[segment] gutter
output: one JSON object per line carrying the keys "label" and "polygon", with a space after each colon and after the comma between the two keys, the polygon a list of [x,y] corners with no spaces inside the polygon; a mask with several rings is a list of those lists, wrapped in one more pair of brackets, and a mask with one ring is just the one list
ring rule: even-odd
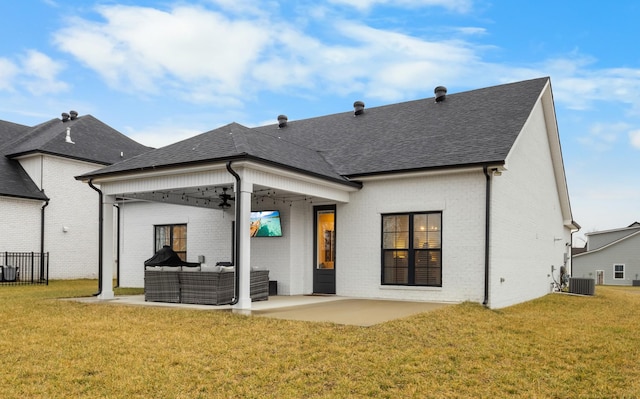
{"label": "gutter", "polygon": [[[41,208],[41,235],[40,240],[41,238],[40,247],[40,279],[43,280],[44,270],[44,252],[45,230],[45,209],[49,204],[49,200],[46,201]],[[48,277],[47,280],[48,282]]]}
{"label": "gutter", "polygon": [[485,248],[484,271],[484,299],[482,304],[486,307],[489,301],[489,281],[490,259],[490,212],[491,208],[490,204],[491,198],[491,176],[489,171],[487,165],[483,165],[483,170],[486,180],[485,210]]}
{"label": "gutter", "polygon": [[231,168],[232,161],[228,161],[226,164],[226,169],[235,177],[236,183],[235,218],[236,222],[235,231],[235,246],[234,250],[235,278],[235,284],[234,297],[230,304],[234,305],[238,303],[240,296],[240,234],[239,223],[241,216],[241,203],[240,199],[241,189],[241,179],[237,172]]}
{"label": "gutter", "polygon": [[121,225],[120,208],[117,204],[113,204],[116,209],[117,222],[116,245],[116,263],[117,271],[116,280],[116,284],[114,288],[118,288],[120,285],[120,247]]}
{"label": "gutter", "polygon": [[93,179],[89,179],[88,184],[91,188],[98,192],[99,196],[99,215],[98,219],[99,225],[98,252],[98,291],[92,295],[97,296],[102,293],[102,287],[103,251],[103,195],[102,191],[94,186],[92,182]]}

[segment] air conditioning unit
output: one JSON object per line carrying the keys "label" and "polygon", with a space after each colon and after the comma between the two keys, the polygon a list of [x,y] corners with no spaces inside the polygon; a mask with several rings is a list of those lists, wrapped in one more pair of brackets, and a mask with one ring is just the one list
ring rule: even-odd
{"label": "air conditioning unit", "polygon": [[594,295],[595,291],[595,279],[589,278],[569,278],[569,292],[573,294],[588,295]]}

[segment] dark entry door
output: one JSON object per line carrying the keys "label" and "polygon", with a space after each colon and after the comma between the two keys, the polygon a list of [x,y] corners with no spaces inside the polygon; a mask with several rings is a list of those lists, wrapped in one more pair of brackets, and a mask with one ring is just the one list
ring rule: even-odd
{"label": "dark entry door", "polygon": [[314,263],[313,289],[314,293],[323,294],[336,294],[335,268],[336,266],[335,260],[336,226],[336,208],[334,204],[329,206],[318,206],[314,207]]}

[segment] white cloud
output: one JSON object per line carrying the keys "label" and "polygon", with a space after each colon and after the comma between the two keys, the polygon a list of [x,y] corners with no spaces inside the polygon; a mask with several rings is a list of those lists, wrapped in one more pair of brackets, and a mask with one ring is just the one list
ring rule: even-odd
{"label": "white cloud", "polygon": [[168,124],[162,124],[164,125],[148,126],[143,129],[137,129],[130,127],[125,127],[124,133],[132,139],[144,145],[156,148],[159,148],[194,136],[203,132],[195,129],[191,129]]}
{"label": "white cloud", "polygon": [[476,27],[457,27],[459,28],[454,28],[455,31],[465,35],[467,35],[472,36],[470,35],[477,36],[486,35],[488,31],[484,28]]}
{"label": "white cloud", "polygon": [[0,90],[11,90],[14,86],[14,78],[18,73],[18,69],[14,63],[4,58],[0,58]]}
{"label": "white cloud", "polygon": [[587,110],[593,108],[597,102],[615,102],[630,105],[629,112],[635,115],[640,115],[640,69],[624,68],[614,68],[602,69],[592,68],[595,59],[574,54],[568,54],[566,58],[548,60],[539,66],[548,75],[553,76],[554,99],[571,109],[578,110]]}
{"label": "white cloud", "polygon": [[[436,40],[375,28],[351,20],[337,18],[324,7],[318,13],[318,7],[289,9],[297,15],[284,20],[277,4],[259,8],[248,1],[212,0],[219,8],[232,13],[185,5],[165,10],[144,7],[102,6],[97,9],[103,18],[101,22],[78,18],[54,35],[58,47],[98,73],[112,88],[142,94],[161,93],[199,104],[217,104],[237,107],[266,90],[302,97],[312,97],[319,94],[348,95],[352,93],[385,101],[395,101],[430,94],[436,85],[474,87],[547,75],[553,78],[554,97],[557,103],[574,110],[588,110],[598,101],[618,101],[629,105],[629,112],[640,112],[640,71],[631,69],[592,70],[595,59],[575,53],[541,62],[531,67],[494,64],[482,61],[482,53],[494,47],[482,46],[463,40]],[[459,10],[472,6],[470,1],[424,0],[411,3],[415,7],[438,6]],[[484,35],[485,29],[468,27],[455,30],[460,36]],[[363,0],[358,7],[370,7],[385,4],[386,0]],[[324,26],[324,31],[306,31],[308,24]],[[602,143],[591,137],[585,137],[586,145]],[[408,7],[408,2],[394,3],[394,7]]]}
{"label": "white cloud", "polygon": [[[113,88],[147,93],[168,92],[195,103],[220,102],[240,104],[246,96],[250,97],[262,90],[281,92],[293,90],[297,96],[314,95],[318,89],[341,95],[358,92],[387,100],[395,100],[428,90],[466,72],[482,70],[474,47],[463,41],[429,41],[394,32],[380,30],[346,20],[326,19],[326,32],[310,34],[304,31],[304,24],[291,24],[280,19],[280,15],[232,16],[194,6],[180,6],[167,11],[141,7],[103,6],[98,9],[105,22],[78,19],[55,35],[55,40],[61,50],[68,52],[101,75]],[[328,32],[346,39],[346,44],[325,43],[318,36]],[[221,5],[228,6],[227,1],[218,1]]]}
{"label": "white cloud", "polygon": [[[143,7],[105,6],[98,9],[107,22],[97,23],[86,20],[79,20],[55,34],[55,40],[62,50],[67,51],[96,71],[114,87],[128,87],[132,90],[141,90],[145,92],[155,92],[159,84],[184,90],[186,86],[195,86],[199,84],[209,84],[219,93],[238,95],[243,90],[242,81],[249,67],[256,59],[270,37],[270,31],[260,26],[259,21],[231,20],[222,14],[205,10],[198,7],[177,7],[168,12]],[[66,46],[67,41],[74,45]]]}
{"label": "white cloud", "polygon": [[376,6],[389,4],[395,7],[405,7],[409,8],[428,7],[442,7],[449,10],[463,13],[471,10],[472,0],[359,0],[355,1],[351,0],[330,0],[330,3],[347,5],[362,10],[368,10]]}
{"label": "white cloud", "polygon": [[36,95],[40,95],[63,92],[68,89],[68,84],[59,77],[59,75],[65,67],[60,63],[55,61],[46,55],[40,52],[33,50],[29,50],[21,60],[22,66],[21,74],[23,75],[24,86],[32,93]]}
{"label": "white cloud", "polygon": [[629,138],[632,146],[638,149],[640,149],[640,130],[634,130],[629,133]]}
{"label": "white cloud", "polygon": [[597,151],[606,151],[611,149],[618,140],[618,137],[629,128],[629,125],[625,123],[612,123],[608,124],[600,123],[596,123],[591,126],[587,134],[577,138],[578,142]]}
{"label": "white cloud", "polygon": [[36,96],[62,92],[68,90],[68,84],[60,79],[59,75],[65,69],[63,64],[38,51],[32,50],[28,50],[14,61],[4,58],[0,58],[0,90],[16,91],[20,88],[24,88],[32,94]]}

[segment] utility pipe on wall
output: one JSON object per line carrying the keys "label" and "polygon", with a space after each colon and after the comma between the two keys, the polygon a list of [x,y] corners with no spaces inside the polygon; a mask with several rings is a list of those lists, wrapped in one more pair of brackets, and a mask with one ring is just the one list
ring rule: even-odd
{"label": "utility pipe on wall", "polygon": [[485,248],[484,271],[484,296],[483,305],[488,307],[489,299],[489,282],[490,260],[490,236],[491,196],[491,175],[486,165],[482,167],[486,180],[485,211]]}
{"label": "utility pipe on wall", "polygon": [[227,170],[236,178],[235,207],[235,246],[234,250],[235,270],[235,286],[234,297],[230,305],[234,305],[238,303],[240,296],[240,234],[239,223],[241,216],[241,203],[240,199],[241,189],[241,179],[237,172],[231,168],[232,161],[228,161],[226,165]]}
{"label": "utility pipe on wall", "polygon": [[[45,231],[45,209],[49,204],[49,200],[46,201],[41,208],[41,235],[40,240],[41,238],[40,247],[40,278],[42,281],[44,274],[44,253]],[[47,280],[48,282],[48,277]]]}
{"label": "utility pipe on wall", "polygon": [[91,188],[98,192],[99,206],[99,211],[98,224],[99,228],[98,245],[98,291],[92,295],[94,296],[99,296],[102,292],[102,276],[103,262],[102,258],[103,254],[103,195],[102,191],[94,186],[91,179],[89,179],[88,183]]}

